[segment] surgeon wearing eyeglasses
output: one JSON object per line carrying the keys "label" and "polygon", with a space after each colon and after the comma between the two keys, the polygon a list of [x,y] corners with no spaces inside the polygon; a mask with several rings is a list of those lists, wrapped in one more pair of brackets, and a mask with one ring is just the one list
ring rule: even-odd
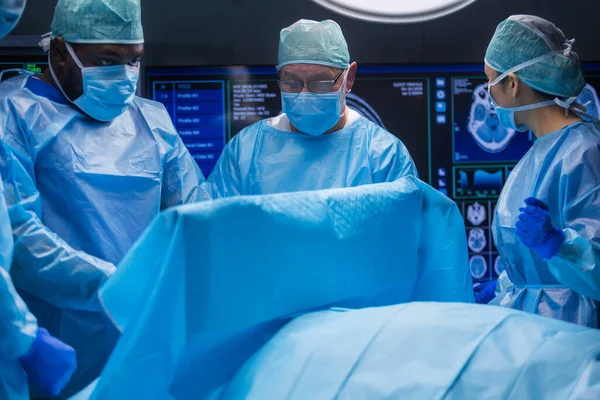
{"label": "surgeon wearing eyeglasses", "polygon": [[209,179],[214,197],[219,198],[240,195],[254,195],[348,187],[392,181],[407,175],[417,176],[417,170],[407,149],[398,138],[346,106],[346,95],[353,88],[357,64],[351,63],[347,44],[339,25],[330,20],[320,22],[301,20],[281,31],[278,58],[279,84],[282,100],[282,113],[276,117],[260,121],[248,127],[235,136],[226,147]]}

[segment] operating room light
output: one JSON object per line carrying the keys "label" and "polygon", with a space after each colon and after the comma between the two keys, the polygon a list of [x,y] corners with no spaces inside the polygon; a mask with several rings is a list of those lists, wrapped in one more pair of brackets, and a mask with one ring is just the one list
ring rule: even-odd
{"label": "operating room light", "polygon": [[331,10],[350,17],[370,21],[384,23],[414,23],[439,18],[457,11],[476,1],[477,0],[312,0],[316,3]]}

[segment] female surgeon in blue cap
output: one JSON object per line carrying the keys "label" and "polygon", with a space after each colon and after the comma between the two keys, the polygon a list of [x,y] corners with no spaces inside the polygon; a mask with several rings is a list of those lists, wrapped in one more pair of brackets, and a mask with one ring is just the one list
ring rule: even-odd
{"label": "female surgeon in blue cap", "polygon": [[592,327],[598,327],[597,303],[600,299],[600,125],[585,113],[585,107],[574,102],[585,85],[579,58],[572,50],[574,40],[568,40],[554,24],[535,16],[517,15],[509,18],[498,26],[486,53],[485,70],[489,80],[489,89],[501,122],[508,127],[521,131],[532,130],[538,140],[511,173],[500,196],[493,223],[493,235],[505,269],[498,281],[497,297],[490,303]]}

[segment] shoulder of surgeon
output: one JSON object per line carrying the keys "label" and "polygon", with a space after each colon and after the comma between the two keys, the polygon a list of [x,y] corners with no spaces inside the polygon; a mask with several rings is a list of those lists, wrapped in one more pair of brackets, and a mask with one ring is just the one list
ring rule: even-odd
{"label": "shoulder of surgeon", "polygon": [[165,135],[173,135],[178,136],[177,132],[172,120],[165,107],[162,103],[136,96],[134,102],[134,106],[136,106],[142,114],[145,120],[152,129]]}
{"label": "shoulder of surgeon", "polygon": [[[401,142],[397,137],[366,118],[360,116],[358,119],[342,130],[357,135],[363,135],[369,141],[375,141],[382,146],[394,146]],[[250,125],[241,130],[232,140],[247,140],[254,141],[259,134],[266,131],[273,132],[277,131],[276,129],[271,127],[270,123],[279,117],[273,117],[267,119],[261,120]]]}
{"label": "shoulder of surgeon", "polygon": [[349,127],[350,128],[357,123],[354,134],[364,133],[367,137],[368,142],[369,154],[375,159],[385,158],[393,155],[394,158],[400,160],[404,160],[401,162],[413,164],[412,159],[408,150],[402,141],[396,136],[380,126],[364,117],[361,116],[359,120]]}
{"label": "shoulder of surgeon", "polygon": [[24,89],[27,81],[30,77],[30,75],[19,75],[5,80],[0,83],[0,101],[7,101],[12,100],[18,98],[32,98],[32,104],[33,102],[33,97]]}
{"label": "shoulder of surgeon", "polygon": [[[39,106],[40,100],[40,96],[26,89],[27,80],[32,79],[30,75],[20,75],[15,77],[8,79],[0,83],[0,107],[5,107],[9,104],[9,109],[19,110],[19,114],[26,115],[30,107],[35,107]],[[138,109],[150,128],[156,133],[163,137],[168,136],[178,136],[170,117],[164,106],[160,103],[136,96],[130,111],[135,113]],[[73,107],[69,103],[68,107]]]}
{"label": "shoulder of surgeon", "polygon": [[366,132],[369,136],[370,140],[379,143],[384,146],[393,146],[401,142],[399,138],[377,124],[366,118],[362,116],[346,129],[350,129],[355,124]]}
{"label": "shoulder of surgeon", "polygon": [[564,152],[578,152],[580,153],[586,149],[596,149],[600,143],[600,122],[581,122],[565,128],[566,134],[560,146]]}
{"label": "shoulder of surgeon", "polygon": [[561,142],[558,152],[563,169],[570,166],[574,168],[587,164],[586,167],[600,171],[600,122],[583,122],[574,125],[567,130],[565,138]]}
{"label": "shoulder of surgeon", "polygon": [[228,147],[237,146],[239,142],[250,143],[254,143],[259,135],[263,132],[272,130],[268,123],[269,119],[270,120],[274,118],[268,118],[256,122],[244,128],[238,133],[229,141],[227,145]]}

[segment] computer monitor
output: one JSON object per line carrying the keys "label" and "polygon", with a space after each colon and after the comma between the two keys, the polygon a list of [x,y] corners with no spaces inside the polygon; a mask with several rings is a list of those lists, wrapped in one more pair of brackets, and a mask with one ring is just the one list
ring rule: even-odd
{"label": "computer monitor", "polygon": [[[2,75],[1,80],[5,80],[18,74],[19,73],[13,70],[27,70],[34,73],[42,73],[47,64],[47,56],[39,55],[2,55],[0,58],[0,72],[5,71]],[[11,70],[10,72],[6,70]]]}

